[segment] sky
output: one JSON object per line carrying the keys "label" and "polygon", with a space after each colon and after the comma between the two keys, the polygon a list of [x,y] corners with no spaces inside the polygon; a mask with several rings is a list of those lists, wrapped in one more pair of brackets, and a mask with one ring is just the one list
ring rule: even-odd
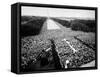
{"label": "sky", "polygon": [[84,18],[88,18],[95,19],[95,11],[93,10],[87,10],[73,9],[69,9],[57,8],[53,8],[39,7],[26,6],[22,6],[21,9],[21,15],[24,16],[22,15],[35,16],[41,16],[54,17],[72,17],[79,18],[77,17]]}

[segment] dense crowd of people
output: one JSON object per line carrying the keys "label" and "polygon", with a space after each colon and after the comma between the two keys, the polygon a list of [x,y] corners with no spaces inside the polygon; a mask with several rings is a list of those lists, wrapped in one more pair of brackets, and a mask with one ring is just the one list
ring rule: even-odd
{"label": "dense crowd of people", "polygon": [[78,19],[74,19],[69,21],[65,19],[66,20],[62,19],[59,18],[60,19],[56,18],[52,18],[53,20],[68,28],[70,27],[72,30],[77,31],[89,32],[93,32],[94,34],[96,31],[96,24],[95,20],[90,20]]}
{"label": "dense crowd of people", "polygon": [[[96,48],[95,36],[94,36],[92,37],[91,38],[91,39],[86,38],[82,37],[77,37],[77,39],[81,39],[80,40],[88,45],[95,50]],[[89,37],[88,35],[87,37]],[[86,37],[86,36],[85,35],[85,37]]]}
{"label": "dense crowd of people", "polygon": [[[53,64],[54,64],[53,58],[54,60],[54,58],[52,54],[53,54],[52,51],[53,53],[52,42],[51,43],[50,39],[47,39],[42,36],[38,37],[40,36],[36,37],[38,36],[35,37],[31,36],[32,37],[23,38],[21,41],[21,47],[22,45],[21,52],[21,63],[22,69],[26,69],[29,68],[30,65],[32,70],[33,64],[35,67],[33,69],[37,68],[41,69],[43,66],[47,66],[48,65],[53,67],[54,68],[55,68]],[[70,47],[66,42],[62,41],[62,39],[52,39],[54,42],[55,46],[55,50],[58,54],[57,55],[59,56],[60,62],[62,66],[63,70],[64,69],[66,65],[66,61],[68,62],[67,64],[67,68],[73,68],[80,67],[82,65],[92,61],[95,60],[95,51],[88,47],[82,44],[82,43],[75,39],[69,40],[70,44],[77,50],[78,50],[77,52],[73,53],[73,51]],[[37,64],[35,63],[41,64],[37,66],[35,66],[35,65]],[[39,63],[38,62],[39,60],[41,62]]]}
{"label": "dense crowd of people", "polygon": [[56,42],[58,43],[58,47],[56,44],[57,48],[57,51],[62,52],[60,53],[59,54],[62,61],[62,63],[64,63],[65,65],[66,60],[69,60],[68,68],[79,67],[82,65],[92,61],[95,60],[95,51],[88,47],[82,44],[82,43],[75,39],[69,41],[72,46],[77,50],[78,50],[78,51],[74,53],[73,51],[67,43],[63,43],[62,45],[62,41]]}
{"label": "dense crowd of people", "polygon": [[46,17],[42,17],[28,16],[22,16],[21,18],[22,22],[21,20],[21,25],[20,30],[21,28],[21,34],[20,32],[21,36],[22,37],[30,36],[37,35],[40,33],[40,32],[43,25],[46,20]]}
{"label": "dense crowd of people", "polygon": [[[22,69],[24,69],[28,68],[28,66],[32,63],[34,65],[36,65],[36,62],[40,60],[41,59],[42,61],[41,57],[45,56],[44,57],[46,56],[47,57],[46,55],[48,55],[49,59],[48,57],[49,61],[52,60],[52,56],[50,55],[52,55],[51,50],[51,45],[50,40],[44,39],[43,40],[43,36],[41,36],[37,38],[36,36],[35,38],[31,37],[23,38],[21,41],[21,47],[22,45],[21,52],[21,63]],[[45,53],[46,52],[48,53]]]}

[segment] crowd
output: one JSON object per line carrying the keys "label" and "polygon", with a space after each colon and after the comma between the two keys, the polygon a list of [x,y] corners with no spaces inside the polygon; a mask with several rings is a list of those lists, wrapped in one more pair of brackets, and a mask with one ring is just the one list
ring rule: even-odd
{"label": "crowd", "polygon": [[[21,52],[21,63],[22,69],[27,69],[25,68],[29,67],[30,64],[34,65],[35,64],[40,60],[43,61],[46,61],[47,62],[46,65],[52,64],[53,64],[52,47],[51,48],[52,44],[50,40],[45,38],[45,40],[43,36],[34,37],[34,39],[31,35],[31,37],[23,38],[21,41],[21,47],[22,45]],[[77,50],[79,51],[74,53],[73,52],[73,51],[67,43],[63,41],[60,41],[63,39],[52,39],[54,40],[55,48],[55,49],[58,54],[60,61],[61,65],[63,65],[62,69],[63,68],[65,68],[65,67],[69,68],[73,68],[80,67],[82,65],[92,61],[95,60],[95,51],[82,44],[82,43],[75,39],[69,40],[70,44]],[[45,64],[46,63],[42,62],[43,64],[40,63],[40,65],[45,65]],[[37,67],[41,68],[41,66],[39,66]],[[67,62],[67,67],[66,64],[66,60]]]}
{"label": "crowd", "polygon": [[96,45],[95,40],[94,38],[96,37],[91,37],[91,39],[85,38],[79,38],[78,36],[78,40],[79,39],[85,43],[87,44],[94,49],[96,49]]}
{"label": "crowd", "polygon": [[[64,63],[64,66],[67,59],[69,61],[68,66],[68,68],[71,68],[76,67],[74,68],[79,67],[82,65],[92,61],[95,60],[95,51],[88,47],[82,44],[82,43],[75,39],[72,40],[70,40],[70,44],[77,50],[78,50],[78,51],[74,53],[73,50],[71,50],[67,43],[65,45],[63,42],[63,46],[61,45],[62,46],[59,45],[60,47],[59,46],[57,50],[62,53],[59,53],[61,60],[62,63]],[[60,44],[61,43],[57,43],[59,44]]]}
{"label": "crowd", "polygon": [[31,36],[36,35],[38,35],[40,32],[43,25],[46,20],[46,18],[44,17],[34,17],[30,16],[32,17],[28,16],[24,17],[26,16],[22,16],[21,27],[20,26],[21,32],[21,37]]}
{"label": "crowd", "polygon": [[[36,62],[40,60],[43,61],[43,59],[42,58],[46,57],[48,60],[49,61],[53,60],[52,59],[52,58],[51,54],[52,56],[51,49],[51,45],[50,40],[44,39],[43,40],[43,36],[39,36],[37,39],[37,35],[36,37],[31,37],[23,38],[21,41],[21,65],[22,69],[25,69],[29,67],[31,65],[29,64],[36,65]],[[43,63],[45,62],[41,62]]]}

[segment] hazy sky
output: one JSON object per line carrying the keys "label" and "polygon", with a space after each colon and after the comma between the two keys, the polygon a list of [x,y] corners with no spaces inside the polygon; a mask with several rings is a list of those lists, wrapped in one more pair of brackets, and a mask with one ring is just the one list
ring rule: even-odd
{"label": "hazy sky", "polygon": [[57,8],[52,8],[38,7],[33,7],[23,6],[21,7],[22,11],[21,13],[23,13],[20,15],[26,15],[39,16],[44,16],[57,17],[76,17],[87,18],[91,18],[95,19],[95,11],[93,10],[87,10],[73,9],[63,9],[59,8],[61,9]]}

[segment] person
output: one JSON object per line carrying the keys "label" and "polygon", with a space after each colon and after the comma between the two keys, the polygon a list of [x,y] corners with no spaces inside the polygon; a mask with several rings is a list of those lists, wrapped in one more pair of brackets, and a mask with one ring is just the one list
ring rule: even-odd
{"label": "person", "polygon": [[68,67],[69,60],[66,60],[65,64],[65,68],[69,68]]}

